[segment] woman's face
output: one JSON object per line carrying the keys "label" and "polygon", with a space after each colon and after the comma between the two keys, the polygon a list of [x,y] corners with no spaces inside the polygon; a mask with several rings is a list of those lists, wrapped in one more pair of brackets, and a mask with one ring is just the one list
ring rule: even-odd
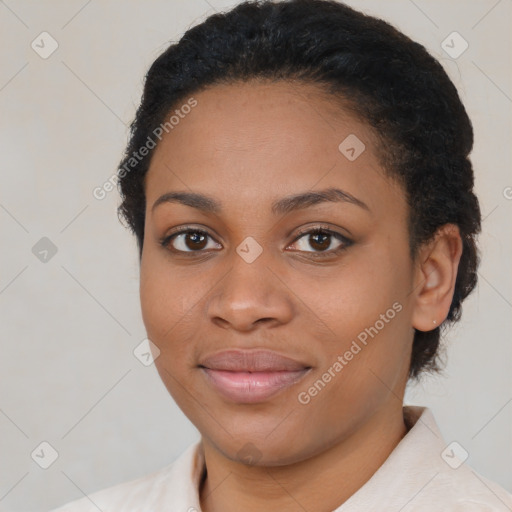
{"label": "woman's face", "polygon": [[[248,460],[269,465],[292,463],[318,454],[364,427],[375,414],[401,410],[412,345],[414,267],[409,255],[406,200],[402,188],[386,176],[377,158],[374,142],[368,127],[310,85],[253,82],[215,86],[194,95],[197,105],[164,136],[156,149],[145,181],[147,205],[141,269],[141,300],[143,317],[149,338],[161,351],[154,364],[170,393],[207,442],[232,460]],[[169,238],[182,228],[190,231]],[[181,198],[161,196],[180,192]],[[321,233],[307,233],[321,227]]]}

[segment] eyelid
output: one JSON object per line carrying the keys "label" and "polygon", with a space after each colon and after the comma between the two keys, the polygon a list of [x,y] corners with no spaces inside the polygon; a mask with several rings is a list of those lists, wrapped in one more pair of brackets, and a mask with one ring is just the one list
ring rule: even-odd
{"label": "eyelid", "polygon": [[313,233],[317,231],[327,232],[329,234],[341,237],[348,241],[349,239],[348,237],[340,233],[333,228],[326,224],[319,223],[321,224],[314,224],[300,229],[297,233],[296,237],[292,243],[304,235],[307,234]]}

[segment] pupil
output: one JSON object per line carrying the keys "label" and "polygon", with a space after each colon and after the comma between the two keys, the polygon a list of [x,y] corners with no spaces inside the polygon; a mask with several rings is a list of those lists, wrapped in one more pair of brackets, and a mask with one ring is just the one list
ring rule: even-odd
{"label": "pupil", "polygon": [[319,250],[324,250],[328,248],[330,244],[328,242],[326,247],[325,245],[325,241],[332,235],[327,234],[317,233],[313,235],[312,234],[313,239],[318,238],[323,239],[319,244],[316,242],[312,244],[311,245],[315,248],[319,248],[314,246],[316,245],[320,245]]}
{"label": "pupil", "polygon": [[192,243],[193,247],[189,247],[189,248],[194,249],[202,248],[202,245],[200,248],[199,246],[204,240],[206,237],[202,234],[195,232],[197,233],[189,234],[186,239],[187,241],[192,240]]}

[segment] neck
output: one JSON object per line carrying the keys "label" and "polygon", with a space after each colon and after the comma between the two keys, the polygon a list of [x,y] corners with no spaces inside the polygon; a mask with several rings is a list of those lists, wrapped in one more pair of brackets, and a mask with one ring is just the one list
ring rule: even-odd
{"label": "neck", "polygon": [[217,450],[213,444],[203,438],[203,446],[207,472],[200,489],[201,508],[203,512],[234,512],[242,509],[246,512],[268,511],[271,500],[273,509],[285,512],[312,510],[329,512],[337,508],[365,484],[385,461],[396,446],[408,431],[403,417],[402,404],[390,409],[384,409],[375,414],[363,425],[347,437],[321,452],[305,460],[285,466],[248,466],[227,458]]}

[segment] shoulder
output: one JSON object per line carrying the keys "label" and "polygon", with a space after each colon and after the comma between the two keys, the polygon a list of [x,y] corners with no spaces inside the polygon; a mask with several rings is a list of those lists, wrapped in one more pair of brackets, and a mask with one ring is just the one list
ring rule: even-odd
{"label": "shoulder", "polygon": [[[71,502],[51,511],[56,512],[103,512],[153,512],[167,506],[175,501],[193,502],[189,495],[195,491],[194,481],[198,476],[198,450],[200,443],[198,442],[190,446],[171,464],[161,469],[141,477],[98,491]],[[183,512],[188,512],[186,507]]]}
{"label": "shoulder", "polygon": [[414,424],[407,447],[413,456],[402,466],[408,470],[403,480],[413,479],[418,492],[413,494],[414,487],[410,488],[410,500],[403,512],[412,511],[417,512],[431,510],[433,504],[443,504],[443,509],[452,512],[512,512],[512,494],[499,485],[475,471],[466,461],[469,454],[458,442],[446,443],[429,408],[405,407],[406,411]]}
{"label": "shoulder", "polygon": [[337,512],[359,512],[365,510],[399,510],[403,512],[430,512],[434,510],[442,510],[448,512],[512,512],[512,495],[496,483],[491,481],[478,473],[466,462],[469,453],[457,442],[446,443],[431,411],[427,407],[413,406],[404,406],[404,420],[408,428],[408,432],[395,448],[384,463],[364,485],[337,510]]}
{"label": "shoulder", "polygon": [[471,466],[464,463],[456,469],[446,470],[434,476],[431,483],[431,491],[429,495],[430,502],[439,500],[450,505],[449,510],[455,512],[512,512],[512,494],[495,482],[488,479],[474,470]]}
{"label": "shoulder", "polygon": [[[52,511],[53,512],[98,512],[99,509],[105,512],[115,511],[118,512],[124,512],[130,510],[146,510],[143,507],[147,498],[152,491],[160,486],[162,481],[169,480],[173,464],[140,478],[135,479],[98,491],[66,504]],[[129,502],[130,508],[125,507]]]}

